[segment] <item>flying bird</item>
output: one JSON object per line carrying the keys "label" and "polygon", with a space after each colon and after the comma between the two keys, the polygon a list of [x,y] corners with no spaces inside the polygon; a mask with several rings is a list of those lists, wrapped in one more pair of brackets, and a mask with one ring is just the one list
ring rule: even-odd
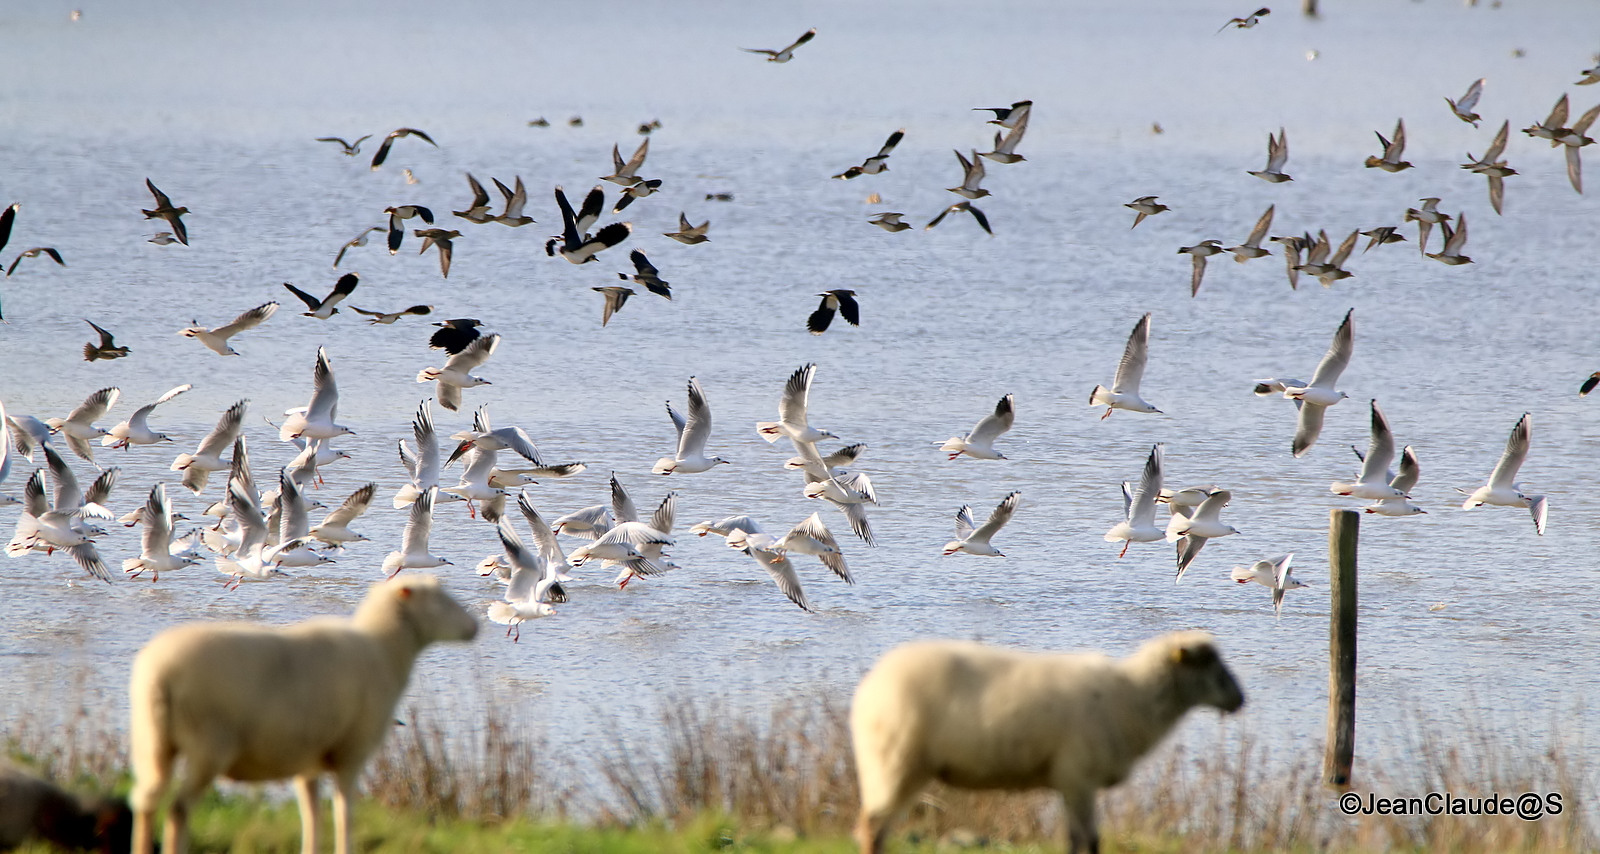
{"label": "flying bird", "polygon": [[602,324],[603,328],[608,324],[611,317],[621,309],[629,298],[637,293],[631,288],[623,286],[591,287],[595,291],[601,293],[604,297]]}
{"label": "flying bird", "polygon": [[1447,97],[1445,99],[1449,105],[1452,112],[1456,117],[1476,128],[1481,120],[1481,116],[1474,112],[1475,107],[1482,94],[1486,78],[1479,78],[1471,84],[1467,90],[1459,99],[1453,100]]}
{"label": "flying bird", "polygon": [[1465,490],[1458,490],[1469,496],[1461,507],[1468,510],[1483,505],[1526,507],[1530,510],[1538,534],[1542,536],[1546,526],[1548,506],[1545,495],[1527,495],[1516,481],[1517,473],[1524,462],[1531,443],[1531,422],[1529,413],[1524,413],[1514,427],[1500,459],[1486,484],[1469,493]]}
{"label": "flying bird", "polygon": [[436,247],[442,276],[447,280],[453,255],[453,240],[461,235],[460,231],[435,228],[414,229],[412,234],[422,239],[418,254],[425,253],[429,247]]}
{"label": "flying bird", "polygon": [[1508,163],[1501,158],[1506,147],[1509,130],[1509,119],[1503,123],[1501,128],[1482,157],[1475,158],[1468,152],[1469,163],[1461,164],[1460,168],[1486,176],[1491,205],[1497,214],[1503,214],[1504,178],[1518,174],[1516,170],[1509,167]]}
{"label": "flying bird", "polygon": [[1118,557],[1124,557],[1131,542],[1152,542],[1164,539],[1166,535],[1164,528],[1155,523],[1156,506],[1162,490],[1164,459],[1164,452],[1161,443],[1152,447],[1137,488],[1133,490],[1125,480],[1121,485],[1124,502],[1124,521],[1117,523],[1103,536],[1106,542],[1115,542],[1121,539],[1124,543]]}
{"label": "flying bird", "polygon": [[[473,198],[467,209],[459,211],[452,211],[453,215],[463,218],[475,223],[482,224],[494,220],[495,216],[490,213],[491,200],[485,188],[471,173],[465,173]],[[512,194],[507,194],[508,205]]]}
{"label": "flying bird", "polygon": [[371,171],[378,171],[387,158],[392,146],[397,139],[413,135],[437,148],[437,144],[424,132],[416,129],[403,127],[394,130],[387,134],[371,161]]}
{"label": "flying bird", "polygon": [[[1281,385],[1283,396],[1296,401],[1299,411],[1296,431],[1292,446],[1293,457],[1301,457],[1312,447],[1320,434],[1326,409],[1348,397],[1347,393],[1335,390],[1334,386],[1349,363],[1353,350],[1353,309],[1350,309],[1335,334],[1329,349],[1320,362],[1310,384],[1301,385],[1296,381],[1285,380]],[[1257,393],[1261,393],[1259,383]]]}
{"label": "flying bird", "polygon": [[220,455],[233,447],[240,436],[244,414],[248,408],[249,400],[241,400],[226,410],[210,433],[204,438],[193,454],[180,454],[170,466],[170,470],[183,472],[182,480],[185,487],[198,495],[205,489],[211,472],[233,468],[236,461],[223,459]]}
{"label": "flying bird", "polygon": [[97,332],[100,338],[99,343],[89,342],[85,344],[83,353],[86,361],[106,360],[126,357],[131,352],[127,346],[117,346],[114,341],[113,334],[89,320],[84,320]]}
{"label": "flying bird", "polygon": [[432,514],[437,488],[428,488],[411,506],[407,523],[404,530],[401,549],[391,553],[384,559],[382,567],[386,577],[392,577],[403,569],[424,569],[453,564],[449,561],[430,553],[429,541],[433,519]]}
{"label": "flying bird", "polygon": [[1231,493],[1226,490],[1216,490],[1208,495],[1189,515],[1183,515],[1184,505],[1168,503],[1174,512],[1166,531],[1166,540],[1176,543],[1177,567],[1175,583],[1179,582],[1202,548],[1208,540],[1238,533],[1238,529],[1220,522],[1220,512],[1231,500]]}
{"label": "flying bird", "polygon": [[387,244],[390,256],[396,254],[402,244],[405,231],[404,221],[413,218],[420,218],[426,223],[430,225],[434,224],[434,217],[432,212],[429,208],[418,205],[399,205],[386,208],[385,213],[389,214],[387,229]]}
{"label": "flying bird", "polygon": [[684,212],[680,212],[680,221],[679,230],[675,232],[664,233],[664,235],[687,245],[699,244],[710,240],[706,233],[709,226],[709,220],[697,226],[691,226]]}
{"label": "flying bird", "polygon": [[777,63],[787,63],[792,59],[794,50],[812,40],[816,34],[816,29],[812,28],[798,38],[795,42],[780,50],[756,49],[740,49],[749,52],[767,55],[767,61]]}
{"label": "flying bird", "polygon": [[432,312],[432,306],[426,305],[415,305],[396,312],[382,312],[365,310],[351,305],[352,310],[369,318],[369,323],[387,325],[392,324],[404,316],[426,316]]}
{"label": "flying bird", "polygon": [[341,276],[328,296],[323,298],[319,298],[302,290],[287,282],[283,283],[285,288],[306,304],[308,310],[301,315],[325,320],[338,313],[337,304],[351,294],[359,283],[359,276],[355,273],[348,273]]}
{"label": "flying bird", "polygon": [[971,161],[958,150],[954,151],[963,169],[963,179],[961,185],[947,190],[972,200],[990,195],[990,191],[984,189],[979,186],[986,175],[982,160],[974,149]]}
{"label": "flying bird", "polygon": [[1467,223],[1463,212],[1456,216],[1457,225],[1453,229],[1448,222],[1441,222],[1440,227],[1443,232],[1444,246],[1438,253],[1424,253],[1429,257],[1451,266],[1473,263],[1471,258],[1460,253],[1468,239]]}
{"label": "flying bird", "polygon": [[1268,587],[1272,590],[1274,614],[1281,614],[1282,601],[1287,590],[1307,588],[1305,583],[1293,578],[1291,564],[1295,553],[1288,553],[1256,562],[1249,567],[1235,566],[1231,572],[1232,579],[1239,584],[1245,584],[1253,581]]}
{"label": "flying bird", "polygon": [[1192,258],[1191,297],[1196,296],[1200,287],[1206,267],[1206,258],[1212,255],[1219,254],[1226,250],[1221,246],[1221,241],[1216,239],[1208,239],[1194,245],[1180,248],[1177,254],[1190,254]]}
{"label": "flying bird", "polygon": [[45,255],[62,267],[66,266],[59,252],[54,247],[33,247],[22,252],[14,259],[6,271],[6,276],[10,277],[24,258],[35,258]]}
{"label": "flying bird", "polygon": [[1157,196],[1144,196],[1123,205],[1136,211],[1136,219],[1130,228],[1134,228],[1148,217],[1170,210],[1169,207],[1156,201]]}
{"label": "flying bird", "polygon": [[1437,206],[1442,200],[1436,197],[1420,198],[1421,208],[1407,208],[1405,215],[1405,222],[1418,222],[1419,234],[1418,240],[1420,253],[1426,254],[1428,239],[1434,225],[1448,223],[1452,217],[1437,210]]}
{"label": "flying bird", "polygon": [[[553,256],[558,254],[575,265],[595,261],[598,253],[623,242],[631,233],[631,223],[623,222],[610,223],[592,235],[586,232],[603,206],[603,193],[598,186],[591,191],[585,203],[582,216],[574,212],[562,189],[559,185],[554,192],[563,220],[563,231],[561,236],[548,240],[546,244],[547,255]],[[591,202],[598,198],[598,203],[593,204],[591,214]]]}
{"label": "flying bird", "polygon": [[869,219],[870,223],[892,233],[911,229],[911,225],[902,221],[904,214],[899,212],[883,212],[873,215]]}
{"label": "flying bird", "polygon": [[1258,24],[1260,18],[1269,15],[1271,11],[1269,7],[1261,7],[1248,15],[1229,19],[1216,33],[1219,33],[1231,26],[1237,29],[1247,29],[1252,28]]}
{"label": "flying bird", "polygon": [[457,318],[434,323],[433,325],[441,328],[430,337],[429,346],[433,349],[442,349],[451,355],[459,353],[482,335],[478,328],[482,325],[481,320],[469,318]]}
{"label": "flying bird", "polygon": [[497,179],[492,179],[504,199],[504,211],[499,215],[488,220],[510,227],[519,227],[536,222],[533,218],[524,215],[523,211],[527,201],[527,191],[520,176],[516,176],[514,180],[515,189],[509,188],[502,182]]}
{"label": "flying bird", "polygon": [[90,462],[94,462],[93,449],[88,440],[108,435],[108,430],[94,426],[93,422],[102,418],[117,401],[120,395],[120,389],[116,387],[106,387],[92,393],[65,418],[50,418],[45,420],[51,431],[64,437],[67,444],[78,456]]}
{"label": "flying bird", "polygon": [[636,283],[644,286],[651,292],[670,300],[671,292],[669,283],[659,277],[659,271],[640,250],[633,250],[629,257],[635,268],[635,274],[618,273],[619,279]]}
{"label": "flying bird", "polygon": [[1289,155],[1285,129],[1281,127],[1276,139],[1269,132],[1268,143],[1268,162],[1264,170],[1256,171],[1247,171],[1247,173],[1272,183],[1280,183],[1293,180],[1292,177],[1282,171]]}
{"label": "flying bird", "polygon": [[1389,422],[1373,399],[1370,403],[1371,417],[1371,437],[1368,451],[1361,457],[1363,465],[1355,482],[1335,482],[1330,485],[1330,491],[1337,495],[1352,497],[1373,501],[1408,497],[1405,493],[1391,486],[1390,482],[1394,477],[1390,469],[1395,453],[1395,443]]}
{"label": "flying bird", "polygon": [[943,210],[925,226],[923,230],[930,230],[938,225],[951,213],[962,212],[969,213],[987,234],[994,236],[988,219],[982,210],[972,205],[970,201],[964,201],[952,205]]}
{"label": "flying bird", "polygon": [[973,111],[987,111],[995,113],[995,118],[986,122],[1008,129],[1014,128],[1018,124],[1024,121],[1031,110],[1033,102],[1029,100],[1014,102],[1010,107],[994,108],[973,108]]}
{"label": "flying bird", "polygon": [[1380,133],[1374,132],[1383,147],[1382,156],[1368,156],[1364,162],[1367,168],[1378,168],[1390,173],[1402,171],[1413,166],[1410,162],[1401,160],[1406,143],[1405,131],[1403,120],[1398,120],[1391,140],[1386,138]]}
{"label": "flying bird", "polygon": [[1139,391],[1147,361],[1151,314],[1146,312],[1136,324],[1128,339],[1124,353],[1119,363],[1111,390],[1097,384],[1092,390],[1089,405],[1104,405],[1108,408],[1101,416],[1102,421],[1118,408],[1132,412],[1162,414],[1160,410],[1144,400]]}
{"label": "flying bird", "polygon": [[1275,204],[1269,206],[1259,219],[1244,242],[1240,245],[1232,247],[1227,247],[1226,251],[1233,253],[1235,261],[1241,263],[1251,259],[1269,255],[1270,251],[1261,247],[1261,242],[1266,238],[1275,214]]}
{"label": "flying bird", "polygon": [[1003,499],[983,525],[975,527],[970,507],[964,504],[956,514],[956,539],[946,544],[943,549],[944,556],[960,553],[981,556],[1005,556],[989,541],[1011,518],[1020,501],[1020,491],[1013,491]]}
{"label": "flying bird", "polygon": [[148,427],[148,417],[156,407],[184,393],[193,387],[189,384],[183,384],[166,392],[154,402],[140,408],[128,419],[112,427],[101,438],[101,445],[110,447],[126,449],[131,445],[149,445],[164,441],[171,441],[167,434],[154,431]]}
{"label": "flying bird", "polygon": [[366,229],[342,246],[336,255],[333,267],[337,268],[348,250],[352,248],[364,247],[368,244],[371,234],[375,232],[382,233],[386,231],[385,226],[376,226]]}
{"label": "flying bird", "polygon": [[1003,134],[997,130],[994,140],[994,147],[992,151],[976,155],[1002,164],[1010,164],[1025,161],[1025,157],[1015,153],[1015,148],[1020,142],[1027,129],[1028,117],[1032,114],[1030,110],[1024,112],[1021,118],[1008,130]]}
{"label": "flying bird", "polygon": [[823,298],[818,308],[808,316],[807,328],[813,335],[821,335],[828,329],[837,313],[843,317],[846,322],[853,326],[860,326],[859,304],[855,298],[855,291],[847,289],[834,289],[817,294]]}
{"label": "flying bird", "polygon": [[458,411],[462,400],[462,389],[490,384],[490,381],[471,375],[470,371],[483,365],[497,348],[500,338],[499,334],[491,334],[474,340],[448,358],[442,368],[426,367],[419,372],[416,379],[418,383],[436,381],[438,388],[438,398],[440,405],[452,411]]}
{"label": "flying bird", "polygon": [[853,166],[831,177],[838,179],[848,180],[864,175],[878,174],[888,170],[886,161],[894,149],[904,137],[904,127],[892,133],[876,154],[869,157],[858,166]]}
{"label": "flying bird", "polygon": [[313,394],[307,406],[286,410],[287,417],[279,428],[279,440],[286,441],[297,438],[326,440],[354,433],[349,428],[336,423],[338,400],[338,391],[330,360],[325,349],[319,346],[314,371],[314,387]]}
{"label": "flying bird", "polygon": [[344,155],[354,157],[360,153],[360,147],[363,142],[371,137],[371,134],[361,136],[352,142],[350,142],[338,137],[328,137],[316,138],[315,141],[323,142],[334,143],[340,146]]}
{"label": "flying bird", "polygon": [[947,459],[952,461],[963,455],[976,459],[1007,459],[1004,454],[994,449],[993,442],[1012,428],[1014,424],[1014,395],[1008,393],[998,401],[992,413],[985,416],[966,434],[946,440],[939,449],[948,455]]}
{"label": "flying bird", "polygon": [[210,329],[200,326],[196,320],[191,327],[181,330],[178,334],[184,337],[197,339],[209,349],[221,355],[241,355],[228,344],[231,337],[243,331],[256,327],[271,317],[280,307],[274,300],[243,312],[229,324]]}
{"label": "flying bird", "polygon": [[678,441],[675,457],[665,457],[658,460],[653,468],[653,473],[668,475],[676,473],[697,473],[707,471],[719,464],[726,464],[731,462],[717,456],[706,456],[705,449],[710,435],[712,422],[711,412],[704,392],[696,377],[690,377],[687,389],[687,415],[681,415],[674,410],[669,401],[666,406],[669,417],[674,425]]}
{"label": "flying bird", "polygon": [[618,146],[614,144],[613,151],[613,174],[601,177],[601,179],[627,188],[644,180],[636,175],[637,170],[641,168],[648,154],[650,139],[646,138],[627,161],[622,160]]}
{"label": "flying bird", "polygon": [[152,193],[156,204],[154,209],[142,210],[145,219],[153,219],[160,218],[167,222],[178,242],[188,246],[186,227],[181,218],[183,214],[190,213],[186,207],[177,207],[173,206],[169,197],[159,189],[147,178],[146,183],[148,190]]}

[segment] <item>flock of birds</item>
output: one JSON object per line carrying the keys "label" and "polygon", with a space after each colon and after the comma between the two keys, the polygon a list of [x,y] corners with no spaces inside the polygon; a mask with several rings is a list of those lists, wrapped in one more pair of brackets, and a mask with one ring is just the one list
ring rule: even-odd
{"label": "flock of birds", "polygon": [[[23,479],[21,499],[0,493],[0,505],[22,505],[8,556],[64,550],[95,579],[113,579],[97,546],[107,519],[144,527],[140,553],[121,562],[128,576],[151,578],[201,564],[207,551],[228,584],[284,578],[286,568],[319,567],[368,539],[353,528],[378,496],[378,482],[363,484],[313,526],[311,490],[321,483],[320,470],[349,456],[333,444],[353,432],[337,420],[338,390],[331,358],[319,347],[308,405],[286,411],[277,436],[296,450],[287,464],[258,481],[243,432],[249,400],[230,406],[192,452],[179,454],[170,466],[194,496],[206,496],[214,471],[227,475],[202,516],[215,519],[184,533],[165,483],[154,483],[140,506],[120,518],[106,507],[120,471],[95,464],[95,445],[123,449],[177,441],[149,425],[154,411],[192,388],[180,384],[109,429],[98,425],[120,401],[118,387],[99,388],[64,418],[0,414],[0,487],[25,460],[42,466]],[[417,383],[435,383],[435,398],[422,401],[397,453],[408,477],[390,502],[408,515],[402,542],[382,560],[385,574],[452,564],[429,550],[430,532],[440,503],[457,501],[495,527],[503,551],[478,563],[477,572],[504,582],[505,596],[488,607],[488,616],[519,635],[521,622],[554,613],[576,568],[592,560],[617,571],[617,585],[673,570],[677,493],[669,492],[646,519],[614,472],[608,501],[547,519],[520,489],[538,479],[571,477],[587,469],[585,462],[547,462],[523,427],[492,425],[487,405],[476,407],[471,428],[452,434],[442,448],[432,404],[460,412],[465,391],[491,382],[475,374],[491,360],[501,339],[475,318],[438,321],[428,344],[446,353],[443,366],[421,368]],[[803,496],[832,506],[862,545],[875,544],[867,512],[879,501],[868,474],[852,468],[867,448],[809,424],[814,363],[792,372],[779,395],[777,420],[755,425],[766,441],[788,440],[796,454],[783,465],[801,475]],[[1179,581],[1209,540],[1238,533],[1220,519],[1233,494],[1212,484],[1171,490],[1164,481],[1164,446],[1153,446],[1137,482],[1123,482],[1123,517],[1104,534],[1109,543],[1174,543]],[[756,561],[795,606],[813,611],[791,556],[815,556],[834,579],[854,584],[842,545],[819,512],[773,534],[742,513],[691,526],[699,537],[715,534]],[[1399,452],[1388,421],[1375,399],[1370,404],[1371,440],[1354,481],[1332,483],[1331,493],[1369,502],[1365,512],[1395,518],[1425,513],[1409,496],[1421,472],[1412,446]],[[1309,382],[1287,377],[1258,380],[1255,393],[1291,400],[1299,413],[1290,451],[1299,458],[1317,442],[1327,409],[1350,396],[1336,386],[1354,351],[1354,310],[1346,315]],[[604,184],[590,190],[575,211],[562,186],[553,188],[561,229],[544,243],[547,256],[586,265],[634,236],[630,222],[607,222]],[[985,162],[1014,164],[1034,105],[1026,100],[993,109],[994,150],[955,152],[962,170],[956,201],[925,225],[931,230],[952,213],[967,213],[990,235],[991,222],[972,202],[984,197]],[[1354,231],[1335,247],[1327,233],[1270,237],[1283,248],[1291,288],[1303,272],[1327,286],[1352,275],[1345,267],[1360,235],[1371,238],[1367,248],[1406,240],[1393,225]],[[652,468],[660,476],[701,474],[729,461],[710,453],[713,414],[704,387],[691,376],[682,412],[666,404],[678,444]],[[1515,482],[1531,440],[1531,416],[1521,416],[1488,482],[1467,494],[1463,508],[1491,505],[1527,508],[1542,535],[1548,503]],[[419,254],[435,248],[442,277],[448,278],[459,230],[436,227],[434,211],[419,204],[386,207],[386,222],[366,229],[339,248],[333,267],[381,233],[391,255],[403,246],[409,220],[421,219]],[[1139,390],[1149,357],[1151,314],[1135,324],[1111,386],[1095,385],[1088,403],[1137,414],[1159,414]],[[1441,213],[1434,197],[1405,212],[1424,255],[1449,265],[1465,264],[1466,217]],[[451,214],[474,225],[533,225],[523,178],[491,181],[504,199],[499,213],[481,181],[468,173],[471,202]],[[941,444],[949,459],[1005,460],[997,445],[1015,423],[1015,399],[1008,393],[968,431]],[[981,525],[963,505],[944,555],[1003,556],[994,541],[1021,505],[1021,491],[1011,491]],[[1600,105],[1569,125],[1565,94],[1548,117],[1524,132],[1564,149],[1572,187],[1582,193],[1579,155]],[[1192,256],[1191,296],[1198,294],[1208,257],[1227,251],[1240,262],[1267,256],[1274,204],[1236,247],[1211,238],[1178,250]],[[621,190],[608,211],[613,216],[661,189],[662,180],[640,176],[650,151],[648,137],[626,161],[614,145],[611,174],[600,177]],[[214,328],[195,323],[179,332],[219,355],[235,357],[234,338],[273,319],[280,305],[269,300]],[[1297,582],[1288,553],[1232,570],[1235,581],[1271,587],[1275,610]],[[1482,155],[1461,167],[1488,177],[1491,205],[1502,212],[1504,178],[1517,174],[1504,161],[1508,120]],[[188,245],[187,210],[146,179],[155,206],[142,214],[167,225],[150,243]],[[326,322],[354,295],[361,277],[345,272],[325,297],[283,284],[306,307],[303,316]],[[821,335],[838,315],[854,326],[862,321],[854,290],[825,290],[806,327]],[[671,300],[671,286],[639,248],[618,278]],[[1365,165],[1392,173],[1409,169],[1403,120]],[[1287,133],[1268,135],[1268,164],[1249,174],[1271,183],[1289,183]],[[833,176],[843,181],[882,173],[905,132],[899,129],[873,155]],[[97,337],[83,346],[88,361],[127,357],[110,331],[88,320]],[[404,126],[385,135],[370,168],[381,169],[398,141],[410,138],[438,147],[428,133]],[[1476,128],[1484,80],[1477,80],[1449,109]],[[694,225],[680,212],[680,228],[664,235],[688,246],[708,242],[709,221]],[[625,285],[603,286],[603,326],[637,293]],[[387,312],[351,307],[375,325],[433,313],[427,304]],[[816,36],[814,28],[781,50],[747,49],[781,65]],[[1137,213],[1133,226],[1170,208],[1147,195],[1126,205]],[[869,220],[890,233],[909,229],[902,212],[885,211]],[[20,205],[0,211],[0,251],[11,240]],[[94,480],[82,488],[64,450],[98,468]],[[33,247],[11,261],[8,277],[23,259],[44,256],[66,265],[54,247]],[[368,137],[318,137],[355,157]],[[1224,25],[1249,30],[1271,11],[1264,7]],[[1443,248],[1427,252],[1434,225],[1443,233]],[[463,471],[452,486],[444,471],[459,460]],[[1598,67],[1585,72],[1581,85],[1600,81]],[[568,551],[560,538],[583,540]],[[1600,384],[1598,371],[1581,392]]]}

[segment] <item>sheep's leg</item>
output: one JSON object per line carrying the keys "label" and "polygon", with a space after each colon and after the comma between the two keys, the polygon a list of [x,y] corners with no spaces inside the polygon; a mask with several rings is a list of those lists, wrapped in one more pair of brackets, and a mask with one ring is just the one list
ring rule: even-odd
{"label": "sheep's leg", "polygon": [[319,818],[318,809],[318,780],[314,774],[303,774],[295,777],[295,786],[300,812],[302,831],[302,854],[316,854],[319,848],[318,831]]}
{"label": "sheep's leg", "polygon": [[335,854],[348,854],[352,851],[351,840],[351,823],[350,819],[351,803],[357,792],[359,773],[359,766],[350,773],[336,773],[333,800]]}
{"label": "sheep's leg", "polygon": [[861,854],[878,854],[883,851],[892,823],[907,811],[928,781],[927,776],[915,773],[902,773],[887,785],[880,779],[877,785],[871,785],[862,779],[863,803],[855,834]]}
{"label": "sheep's leg", "polygon": [[1099,854],[1099,838],[1095,818],[1095,790],[1089,789],[1088,791],[1064,790],[1062,792],[1066,822],[1067,848],[1068,854]]}
{"label": "sheep's leg", "polygon": [[152,757],[151,764],[145,765],[139,762],[136,753],[135,766],[136,781],[129,798],[133,813],[132,854],[154,854],[154,832],[156,809],[171,780],[172,757],[157,750]]}
{"label": "sheep's leg", "polygon": [[[206,764],[206,760],[198,756],[205,750],[198,750],[185,753],[185,768],[179,785],[168,812],[162,846],[162,854],[187,854],[189,843],[188,817],[194,803],[223,769],[221,764]],[[216,763],[217,759],[213,755],[211,762]]]}

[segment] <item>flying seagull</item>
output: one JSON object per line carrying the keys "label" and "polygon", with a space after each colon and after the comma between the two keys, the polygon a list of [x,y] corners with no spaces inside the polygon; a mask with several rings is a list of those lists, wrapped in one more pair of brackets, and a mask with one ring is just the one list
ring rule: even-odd
{"label": "flying seagull", "polygon": [[1515,478],[1527,455],[1531,440],[1531,422],[1529,413],[1524,413],[1514,427],[1508,439],[1505,449],[1488,482],[1474,491],[1458,490],[1468,495],[1462,509],[1470,509],[1482,505],[1515,506],[1528,508],[1531,512],[1537,533],[1542,536],[1545,530],[1548,510],[1546,495],[1526,495]]}
{"label": "flying seagull", "polygon": [[316,138],[314,141],[334,143],[340,146],[344,155],[353,157],[360,153],[360,147],[363,142],[371,137],[371,133],[357,138],[353,143],[339,137],[328,137]]}
{"label": "flying seagull", "polygon": [[999,437],[1012,429],[1015,416],[1014,395],[1008,393],[998,401],[992,413],[984,416],[968,433],[946,440],[939,449],[948,454],[947,460],[952,461],[963,455],[976,459],[1007,459],[1004,454],[994,449],[993,444]]}
{"label": "flying seagull", "polygon": [[970,507],[964,504],[956,514],[956,539],[946,544],[942,553],[947,556],[958,553],[982,556],[1005,556],[990,543],[991,538],[1010,520],[1020,501],[1020,491],[1013,491],[1004,498],[983,525],[975,527]]}
{"label": "flying seagull", "polygon": [[267,320],[277,311],[279,304],[274,301],[258,306],[242,313],[229,324],[210,329],[200,326],[196,320],[191,327],[181,330],[178,334],[184,337],[197,339],[209,349],[221,355],[240,355],[229,345],[228,340],[234,335],[257,326]]}
{"label": "flying seagull", "polygon": [[816,34],[816,29],[812,28],[798,38],[795,42],[780,50],[756,49],[740,49],[749,52],[767,55],[767,61],[777,63],[787,63],[792,59],[794,50],[812,40]]}
{"label": "flying seagull", "polygon": [[1140,395],[1139,389],[1147,361],[1151,314],[1147,312],[1137,322],[1130,335],[1116,372],[1113,385],[1110,390],[1099,384],[1092,389],[1089,405],[1104,405],[1108,408],[1101,416],[1102,421],[1118,408],[1133,412],[1161,414],[1161,410],[1146,402]]}

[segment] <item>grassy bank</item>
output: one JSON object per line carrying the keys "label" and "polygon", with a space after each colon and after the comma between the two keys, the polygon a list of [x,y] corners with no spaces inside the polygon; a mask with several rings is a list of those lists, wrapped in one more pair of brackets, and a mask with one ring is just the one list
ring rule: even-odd
{"label": "grassy bank", "polygon": [[[703,851],[846,852],[857,807],[845,700],[809,697],[776,704],[764,714],[737,715],[711,703],[665,702],[659,725],[639,727],[631,740],[619,737],[599,758],[580,768],[522,721],[495,710],[519,708],[513,703],[488,702],[486,716],[468,737],[446,733],[443,715],[422,705],[402,709],[403,720],[369,768],[356,825],[362,851],[699,852]],[[1334,793],[1320,784],[1320,739],[1268,740],[1249,735],[1246,722],[1228,721],[1226,737],[1198,751],[1176,742],[1156,751],[1126,784],[1102,796],[1100,813],[1107,851],[1548,852],[1590,850],[1600,846],[1585,786],[1596,772],[1583,749],[1560,738],[1536,745],[1506,740],[1481,727],[1443,737],[1411,732],[1401,753],[1421,760],[1400,770],[1358,760],[1359,791],[1399,797],[1444,790],[1464,794],[1561,792],[1567,809],[1534,822],[1507,816],[1343,816]],[[1060,836],[1055,798],[1049,794],[977,794],[937,787],[929,791],[896,833],[894,851],[927,852],[983,847],[994,850],[1056,851]],[[65,719],[37,719],[9,729],[3,753],[77,789],[127,791],[123,738],[85,704]],[[283,789],[229,789],[210,797],[195,818],[198,851],[274,852],[298,850],[298,818]]]}

